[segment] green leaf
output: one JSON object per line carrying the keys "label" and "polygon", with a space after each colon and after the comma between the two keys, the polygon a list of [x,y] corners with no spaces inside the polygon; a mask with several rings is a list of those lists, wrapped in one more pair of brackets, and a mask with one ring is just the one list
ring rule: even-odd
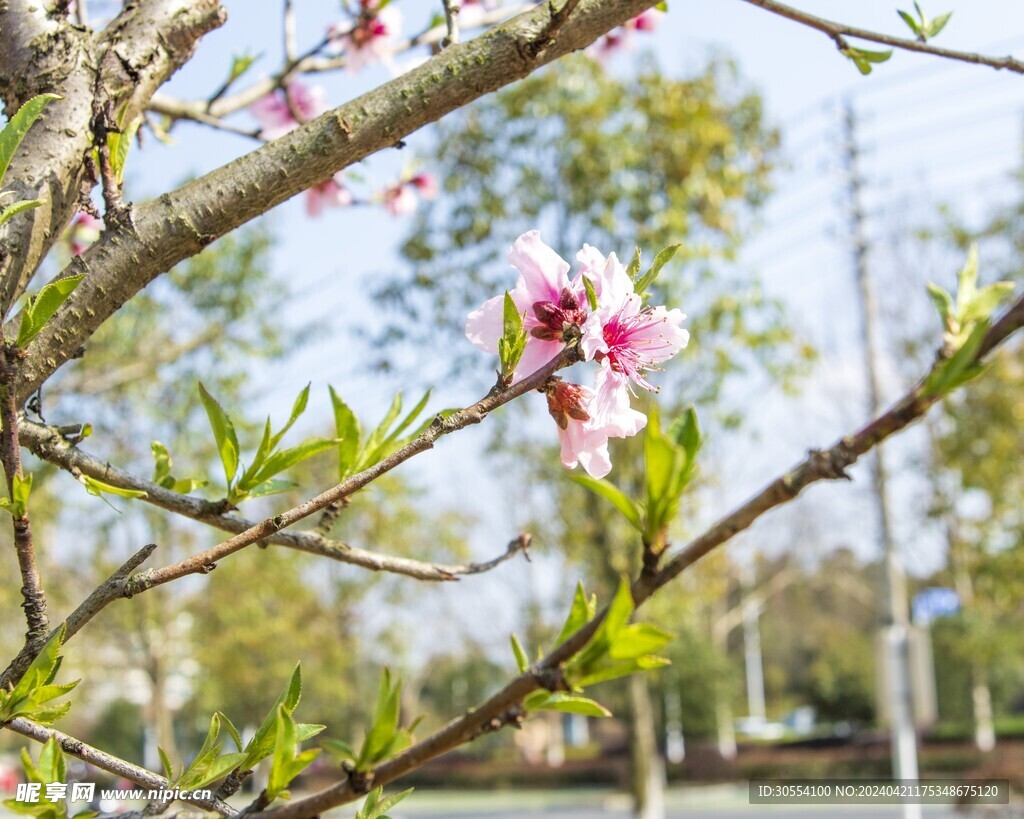
{"label": "green leaf", "polygon": [[961,319],[962,326],[981,320],[989,320],[999,306],[1015,289],[1013,282],[1001,281],[981,288],[967,307]]}
{"label": "green leaf", "polygon": [[392,686],[390,671],[385,667],[382,672],[374,718],[362,744],[356,763],[357,770],[366,770],[373,765],[394,755],[412,744],[411,730],[403,730],[399,728],[399,715],[401,688],[401,681],[396,681]]}
{"label": "green leaf", "polygon": [[328,449],[333,449],[337,443],[336,439],[311,438],[296,446],[274,453],[256,475],[253,481],[258,484],[268,480],[279,473]]}
{"label": "green leaf", "polygon": [[511,377],[520,362],[527,338],[523,325],[523,317],[520,313],[509,291],[506,290],[503,303],[503,335],[498,344],[502,376]]}
{"label": "green leaf", "polygon": [[243,497],[238,497],[236,501],[240,502],[246,498],[253,498],[264,497],[285,492],[297,486],[295,482],[277,479],[270,479],[255,486],[245,493]]}
{"label": "green leaf", "polygon": [[169,451],[165,445],[158,441],[154,441],[150,443],[154,461],[154,469],[152,478],[152,482],[164,486],[163,480],[170,477],[171,470],[173,463],[171,459]]}
{"label": "green leaf", "polygon": [[620,581],[615,595],[609,606],[604,619],[591,640],[570,665],[586,673],[588,668],[607,654],[615,637],[628,621],[634,610],[634,605],[630,590],[628,579],[624,576]]}
{"label": "green leaf", "polygon": [[36,208],[44,204],[44,200],[23,200],[11,204],[0,211],[0,225],[2,225],[19,213]]}
{"label": "green leaf", "polygon": [[524,673],[529,669],[530,665],[528,657],[516,635],[513,632],[510,636],[510,641],[517,667],[520,673]]}
{"label": "green leaf", "polygon": [[428,389],[420,400],[387,438],[388,442],[395,441],[399,436],[403,432],[410,427],[423,411],[428,403],[432,390]]}
{"label": "green leaf", "polygon": [[229,85],[243,75],[255,62],[262,55],[245,53],[238,55],[234,55],[227,83]]}
{"label": "green leaf", "polygon": [[642,252],[640,248],[636,247],[632,258],[626,268],[626,273],[633,282],[639,273],[642,263]]}
{"label": "green leaf", "polygon": [[214,435],[215,441],[225,473],[227,485],[230,489],[238,468],[240,450],[236,433],[232,422],[219,403],[208,393],[203,384],[199,382],[199,389],[200,397],[206,411]]}
{"label": "green leaf", "polygon": [[16,345],[23,349],[40,333],[47,322],[74,291],[84,278],[84,273],[58,279],[45,285],[35,297],[28,300],[22,311]]}
{"label": "green leaf", "polygon": [[80,475],[79,480],[85,487],[87,492],[91,495],[101,497],[105,494],[118,496],[128,498],[139,498],[146,497],[147,493],[143,490],[130,489],[114,486],[85,475]]}
{"label": "green leaf", "polygon": [[173,782],[174,778],[173,771],[173,765],[167,753],[163,747],[158,745],[158,752],[163,769],[164,775],[168,782]]}
{"label": "green leaf", "polygon": [[338,480],[343,480],[352,474],[359,448],[361,433],[358,419],[353,412],[336,393],[332,387],[329,388],[334,413],[338,443],[339,469]]}
{"label": "green leaf", "polygon": [[358,472],[380,461],[381,453],[390,428],[401,412],[402,406],[402,394],[398,393],[393,399],[389,409],[380,423],[369,435],[365,445],[361,451],[354,471]]}
{"label": "green leaf", "polygon": [[967,313],[977,293],[978,265],[978,251],[977,244],[972,244],[969,249],[967,258],[964,265],[958,273],[958,285],[956,305],[957,316],[963,325],[963,318]]}
{"label": "green leaf", "polygon": [[578,582],[569,614],[554,644],[556,647],[560,645],[593,618],[596,605],[596,598],[587,599],[582,582]]}
{"label": "green leaf", "polygon": [[598,479],[582,473],[570,473],[570,479],[608,501],[616,508],[637,531],[643,531],[642,513],[638,505],[607,479]]}
{"label": "green leaf", "polygon": [[651,655],[647,655],[636,659],[615,661],[607,659],[590,667],[587,673],[575,680],[575,684],[580,687],[585,687],[666,666],[671,664],[668,659]]}
{"label": "green leaf", "polygon": [[546,710],[578,714],[586,716],[601,718],[611,717],[612,713],[606,708],[594,700],[585,697],[564,692],[555,692],[550,694],[541,703],[534,706],[531,710]]}
{"label": "green leaf", "polygon": [[622,628],[616,636],[609,649],[609,657],[614,660],[625,660],[634,659],[660,651],[671,641],[672,635],[648,624],[631,624]]}
{"label": "green leaf", "polygon": [[61,660],[59,653],[67,628],[62,624],[59,630],[50,639],[25,672],[15,687],[9,692],[0,690],[0,723],[21,716],[34,719],[40,717],[49,722],[54,721],[65,713],[70,704],[64,705],[57,709],[41,707],[53,700],[66,695],[76,686],[77,682],[61,685],[51,685],[60,666]]}
{"label": "green leaf", "polygon": [[[406,790],[390,796],[379,801],[376,806],[376,814],[368,819],[385,819],[386,812],[398,804],[409,796],[414,791],[413,787]],[[382,788],[377,796],[379,800],[382,793]]]}
{"label": "green leaf", "polygon": [[665,248],[657,254],[651,267],[640,280],[635,283],[635,292],[642,295],[658,276],[661,270],[675,255],[681,246],[681,244],[674,244]]}
{"label": "green leaf", "polygon": [[294,403],[289,419],[283,428],[276,433],[270,440],[270,449],[272,450],[276,448],[283,437],[291,428],[297,420],[304,412],[308,404],[308,400],[310,389],[310,384],[308,384],[297,397]]}
{"label": "green leaf", "polygon": [[954,306],[952,296],[944,289],[938,285],[932,282],[926,282],[926,288],[928,293],[939,314],[944,330],[950,327],[950,319],[954,317]]}
{"label": "green leaf", "polygon": [[38,118],[46,106],[50,101],[62,99],[59,95],[47,93],[33,97],[23,104],[15,115],[10,117],[8,123],[0,132],[0,180],[3,179],[18,147],[32,125]]}
{"label": "green leaf", "polygon": [[13,487],[11,502],[11,514],[15,519],[19,519],[25,516],[31,491],[33,478],[31,472],[24,475],[15,474],[12,481]]}
{"label": "green leaf", "polygon": [[664,1],[657,3],[654,7],[655,9],[664,13],[668,13],[668,3]]}
{"label": "green leaf", "polygon": [[254,767],[258,762],[271,754],[274,748],[277,713],[279,707],[283,706],[292,714],[301,697],[301,666],[297,664],[286,687],[277,698],[271,709],[245,749],[246,757],[242,764],[244,770],[248,770]]}
{"label": "green leaf", "polygon": [[919,23],[908,13],[901,10],[896,11],[906,24],[916,36],[920,37],[922,33]]}
{"label": "green leaf", "polygon": [[593,284],[588,276],[584,275],[582,278],[588,304],[592,311],[597,310],[598,306],[598,301],[595,289]]}
{"label": "green leaf", "polygon": [[222,712],[217,711],[216,715],[219,719],[223,728],[228,732],[238,751],[243,751],[243,744],[240,733],[228,717]]}
{"label": "green leaf", "polygon": [[349,760],[354,761],[356,758],[356,753],[353,747],[348,743],[341,740],[332,738],[322,741],[323,749],[340,761],[344,761]]}
{"label": "green leaf", "polygon": [[882,51],[874,51],[865,49],[850,47],[841,49],[841,53],[851,59],[862,74],[867,75],[871,73],[873,65],[884,62],[890,58],[892,54],[892,50]]}
{"label": "green leaf", "polygon": [[974,360],[988,330],[989,326],[988,321],[982,321],[976,324],[965,342],[949,359],[938,362],[924,382],[924,392],[928,395],[944,395],[982,372],[982,367],[977,367]]}
{"label": "green leaf", "polygon": [[142,117],[138,116],[126,126],[122,126],[122,132],[110,132],[107,137],[107,142],[109,150],[111,169],[114,173],[116,181],[120,184],[123,180],[123,174],[131,144],[142,121]]}
{"label": "green leaf", "polygon": [[927,34],[927,38],[930,39],[936,37],[944,28],[948,22],[953,12],[948,12],[938,16],[931,21],[928,27]]}
{"label": "green leaf", "polygon": [[279,797],[288,798],[287,786],[320,754],[320,749],[312,749],[299,753],[300,740],[297,733],[297,727],[291,715],[283,705],[278,707],[276,717],[275,741],[266,794],[271,801]]}

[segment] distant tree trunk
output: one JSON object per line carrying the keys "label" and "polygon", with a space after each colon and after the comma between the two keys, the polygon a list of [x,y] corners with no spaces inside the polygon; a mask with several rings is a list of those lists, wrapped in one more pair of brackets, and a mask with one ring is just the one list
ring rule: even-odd
{"label": "distant tree trunk", "polygon": [[665,770],[658,748],[653,704],[647,681],[642,675],[634,675],[629,678],[630,729],[630,784],[634,802],[633,815],[636,819],[665,819],[664,791],[665,787]]}
{"label": "distant tree trunk", "polygon": [[718,741],[718,750],[723,759],[732,761],[737,755],[737,747],[731,707],[726,699],[719,693],[715,704]]}
{"label": "distant tree trunk", "polygon": [[979,750],[986,753],[992,751],[996,745],[990,689],[988,685],[987,671],[980,663],[974,662],[972,666],[972,678],[973,684],[972,695],[975,743]]}

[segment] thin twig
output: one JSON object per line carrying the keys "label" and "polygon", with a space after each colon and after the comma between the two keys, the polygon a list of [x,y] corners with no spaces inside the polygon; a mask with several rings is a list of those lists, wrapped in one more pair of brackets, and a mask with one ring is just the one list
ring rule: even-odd
{"label": "thin twig", "polygon": [[444,12],[446,29],[446,34],[440,43],[441,48],[459,43],[459,26],[458,17],[460,10],[460,0],[442,0]]}
{"label": "thin twig", "polygon": [[84,27],[88,26],[87,0],[75,0],[76,21],[78,25]]}
{"label": "thin twig", "polygon": [[[252,529],[258,522],[217,511],[217,505],[203,499],[178,493],[119,469],[85,452],[66,439],[58,429],[26,421],[22,425],[22,443],[36,456],[67,471],[75,477],[85,475],[123,489],[146,492],[140,500],[184,517],[236,534]],[[426,581],[454,581],[460,576],[480,573],[482,565],[495,565],[511,557],[508,553],[482,564],[453,564],[433,563],[379,553],[354,547],[340,541],[327,538],[319,530],[279,532],[264,538],[263,542],[278,545],[321,556],[366,569],[403,575]],[[67,430],[75,435],[79,428],[73,427]]]}
{"label": "thin twig", "polygon": [[[125,575],[121,570],[99,587],[67,618],[65,639],[69,639],[101,610],[117,599],[127,598],[189,575],[207,573],[215,568],[218,561],[248,546],[288,534],[281,530],[354,493],[416,455],[433,448],[436,441],[446,435],[482,421],[489,413],[518,397],[542,386],[553,373],[579,360],[579,351],[575,346],[565,348],[541,369],[510,387],[495,386],[484,398],[467,408],[444,417],[438,416],[428,428],[411,442],[380,462],[292,509],[256,524],[240,522],[247,527],[237,535],[211,548],[176,563],[139,574]],[[426,567],[429,574],[421,579],[452,580],[455,576],[441,567],[400,558],[363,553],[366,568],[393,571],[402,566],[402,574],[412,575]],[[461,574],[474,574],[488,570],[529,547],[529,536],[521,535],[500,558],[481,564],[470,564],[459,568]],[[0,684],[14,678],[12,668],[17,663],[22,672],[38,653],[40,647],[33,652],[26,646],[0,679]],[[317,548],[306,549],[298,533],[288,545],[326,555],[328,541],[316,536]],[[344,548],[332,556],[339,560],[356,550]],[[233,521],[225,516],[212,515],[218,521]]]}
{"label": "thin twig", "polygon": [[15,391],[18,349],[0,340],[0,448],[0,460],[4,468],[13,524],[14,545],[22,581],[22,604],[27,624],[26,643],[38,651],[45,642],[48,626],[45,597],[36,560],[30,519],[27,511],[15,516],[15,485],[24,479],[20,455],[19,420]]}
{"label": "thin twig", "polygon": [[[373,770],[361,773],[358,783],[350,777],[312,795],[263,812],[264,819],[305,819],[360,798],[369,787],[385,786],[433,758],[513,721],[509,716],[521,713],[521,701],[531,692],[552,686],[552,678],[557,678],[563,665],[587,644],[605,617],[604,610],[540,661],[484,702]],[[643,574],[632,584],[631,592],[637,607],[708,552],[731,539],[770,509],[795,499],[801,490],[815,481],[848,478],[845,471],[859,456],[920,418],[941,396],[926,394],[923,379],[889,410],[827,451],[814,451],[798,467],[771,483],[760,493],[694,540],[656,574]],[[990,327],[975,361],[979,361],[1024,325],[1024,296]]]}
{"label": "thin twig", "polygon": [[940,48],[918,40],[895,37],[864,29],[857,28],[822,18],[772,0],[742,0],[773,13],[823,32],[833,39],[841,50],[848,47],[843,38],[852,37],[904,50],[929,54],[948,59],[986,66],[999,70],[1007,70],[1018,73],[1024,73],[1024,63],[1010,56],[998,58],[975,53]]}
{"label": "thin twig", "polygon": [[[171,784],[163,777],[89,745],[71,736],[43,726],[24,718],[16,718],[0,726],[41,743],[54,737],[64,752],[100,769],[119,777],[126,779],[143,788],[161,791],[171,789]],[[188,799],[180,800],[226,817],[234,816],[236,812],[231,806],[218,799]]]}
{"label": "thin twig", "polygon": [[[222,96],[218,99],[191,101],[181,100],[157,93],[151,99],[147,109],[177,119],[192,119],[202,122],[197,115],[206,115],[215,121],[245,108],[280,87],[283,78],[301,74],[330,72],[342,69],[347,64],[344,55],[329,57],[318,57],[326,41],[298,59],[296,64],[285,67],[275,75],[261,80],[234,94]],[[447,26],[442,23],[395,45],[392,53],[399,53],[417,46],[439,43],[447,34]],[[514,3],[486,12],[481,19],[480,26],[491,25],[534,8],[534,3]],[[214,125],[213,121],[208,120],[204,124]]]}
{"label": "thin twig", "polygon": [[144,563],[156,548],[156,544],[149,544],[135,553],[126,561],[103,583],[94,590],[64,621],[61,625],[51,631],[40,646],[27,641],[20,652],[0,676],[0,688],[16,684],[46,642],[58,633],[62,625],[65,629],[64,637],[65,641],[78,631],[113,599],[117,597],[123,587],[123,581]]}
{"label": "thin twig", "polygon": [[284,51],[287,63],[292,63],[296,60],[297,48],[296,24],[293,4],[293,0],[284,0],[283,25]]}

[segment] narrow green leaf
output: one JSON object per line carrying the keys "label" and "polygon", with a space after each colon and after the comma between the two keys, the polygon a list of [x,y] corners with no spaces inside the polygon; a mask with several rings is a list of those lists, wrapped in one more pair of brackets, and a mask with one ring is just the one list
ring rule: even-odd
{"label": "narrow green leaf", "polygon": [[173,765],[166,751],[163,747],[158,745],[158,752],[162,765],[165,778],[170,782],[174,782]]}
{"label": "narrow green leaf", "polygon": [[969,249],[967,259],[958,274],[958,285],[956,303],[956,314],[962,326],[965,323],[963,319],[975,297],[977,292],[978,264],[978,247],[973,242]]}
{"label": "narrow green leaf", "polygon": [[[383,819],[385,813],[405,799],[414,791],[413,787],[406,790],[390,796],[379,801],[376,806],[376,815],[372,819]],[[378,800],[382,794],[382,789],[378,796]]]}
{"label": "narrow green leaf", "polygon": [[671,664],[669,660],[665,658],[651,655],[647,655],[635,659],[614,661],[607,659],[593,666],[586,674],[575,681],[576,686],[582,687],[588,687],[599,683],[666,666]]}
{"label": "narrow green leaf", "polygon": [[354,761],[356,757],[355,749],[348,743],[341,740],[331,738],[322,741],[322,746],[327,752],[341,761],[349,760]]}
{"label": "narrow green leaf", "polygon": [[268,459],[263,467],[254,478],[254,482],[261,483],[299,463],[306,460],[323,451],[334,448],[337,444],[336,439],[311,438],[296,446],[275,453]]}
{"label": "narrow green leaf", "polygon": [[921,36],[921,29],[919,23],[908,13],[901,10],[896,10],[899,15],[914,34],[916,36]]}
{"label": "narrow green leaf", "polygon": [[624,626],[616,636],[609,649],[609,657],[615,660],[633,659],[660,651],[671,641],[672,635],[651,625],[641,623]]}
{"label": "narrow green leaf", "polygon": [[952,15],[952,12],[948,12],[938,16],[931,21],[928,28],[927,35],[928,39],[931,39],[937,36],[944,28]]}
{"label": "narrow green leaf", "polygon": [[0,132],[0,181],[4,177],[18,147],[32,125],[38,118],[46,106],[50,101],[62,99],[59,95],[47,93],[33,97],[24,103],[16,114],[10,117],[8,123]]}
{"label": "narrow green leaf", "polygon": [[337,394],[331,386],[329,390],[334,413],[338,443],[339,470],[338,477],[339,481],[345,478],[354,471],[353,469],[359,449],[361,433],[358,418]]}
{"label": "narrow green leaf", "polygon": [[292,714],[301,697],[301,666],[297,664],[291,676],[288,684],[278,697],[262,723],[248,744],[245,749],[246,757],[242,764],[245,770],[253,768],[260,761],[268,756],[273,752],[278,707],[283,706]]}
{"label": "narrow green leaf", "polygon": [[608,501],[616,508],[637,531],[642,531],[642,513],[638,505],[617,487],[606,479],[598,479],[582,473],[570,473],[570,479]]}
{"label": "narrow green leaf", "polygon": [[979,289],[974,298],[967,307],[962,322],[966,325],[981,320],[990,320],[998,307],[1015,290],[1015,286],[1012,282],[1000,281]]}
{"label": "narrow green leaf", "polygon": [[390,428],[401,412],[402,406],[402,393],[398,393],[394,398],[387,412],[382,420],[370,434],[360,454],[354,471],[359,471],[373,465],[380,460],[383,449],[383,445],[388,435]]}
{"label": "narrow green leaf", "polygon": [[28,473],[24,475],[19,475],[15,474],[12,481],[13,495],[11,499],[12,513],[15,519],[23,518],[26,513],[32,486],[33,478],[32,473]]}
{"label": "narrow green leaf", "polygon": [[310,388],[310,384],[307,384],[297,397],[288,420],[284,427],[275,434],[271,440],[271,449],[276,448],[280,441],[304,412],[308,404]]}
{"label": "narrow green leaf", "polygon": [[503,306],[503,335],[499,345],[499,352],[502,370],[502,374],[507,377],[512,375],[519,363],[524,347],[525,334],[523,326],[523,319],[509,291],[505,291]]}
{"label": "narrow green leaf", "polygon": [[0,211],[0,225],[2,225],[19,213],[36,208],[44,204],[44,200],[24,200],[13,203]]}
{"label": "narrow green leaf", "polygon": [[944,329],[949,329],[949,320],[953,317],[954,307],[952,296],[943,288],[932,282],[926,282],[926,288],[928,293],[939,314]]}
{"label": "narrow green leaf", "polygon": [[424,410],[429,400],[432,391],[428,389],[420,400],[387,438],[389,442],[397,439],[401,433],[410,427]]}
{"label": "narrow green leaf", "polygon": [[105,494],[118,496],[128,498],[139,498],[146,497],[147,493],[143,490],[128,489],[115,486],[106,483],[85,475],[81,475],[79,479],[86,489],[88,493],[94,496],[100,497]]}
{"label": "narrow green leaf", "polygon": [[620,581],[615,595],[609,606],[604,619],[591,640],[571,664],[573,668],[581,669],[585,674],[590,667],[606,656],[618,632],[626,625],[634,610],[634,605],[630,590],[628,579],[624,576]]}
{"label": "narrow green leaf", "polygon": [[220,404],[208,393],[203,384],[199,382],[199,389],[200,397],[206,411],[224,470],[228,488],[230,488],[237,472],[238,467],[240,450],[236,433],[232,422]]}
{"label": "narrow green leaf", "polygon": [[591,717],[604,718],[612,717],[612,713],[606,708],[592,699],[564,692],[555,692],[550,694],[542,704],[535,706],[535,710],[546,710],[578,714]]}
{"label": "narrow green leaf", "polygon": [[252,498],[265,497],[285,492],[296,487],[296,483],[291,481],[278,479],[270,479],[255,486],[251,489],[244,493],[244,497],[237,497],[238,503],[247,498]]}
{"label": "narrow green leaf", "polygon": [[595,289],[593,284],[588,276],[584,275],[582,278],[588,304],[592,311],[597,310],[598,306],[598,301]]}
{"label": "narrow green leaf", "polygon": [[639,273],[642,263],[642,252],[639,247],[636,247],[632,258],[626,268],[626,272],[631,280],[635,281]]}
{"label": "narrow green leaf", "polygon": [[25,348],[41,331],[47,322],[74,291],[84,278],[84,273],[58,279],[45,285],[36,296],[28,301],[22,311],[18,335],[16,341],[18,347]]}
{"label": "narrow green leaf", "polygon": [[154,461],[154,469],[152,478],[152,482],[163,485],[164,479],[170,477],[171,470],[173,463],[169,451],[165,445],[158,441],[154,441],[150,443]]}
{"label": "narrow green leaf", "polygon": [[109,149],[111,167],[118,183],[123,182],[123,174],[131,144],[142,121],[141,115],[122,128],[120,133],[112,132],[108,134],[107,141]]}
{"label": "narrow green leaf", "polygon": [[554,644],[556,648],[592,619],[594,614],[589,605],[582,582],[578,581],[570,611]]}
{"label": "narrow green leaf", "polygon": [[528,669],[530,665],[528,657],[516,635],[513,632],[510,636],[510,642],[516,663],[518,669],[520,673],[525,673]]}
{"label": "narrow green leaf", "polygon": [[674,244],[665,248],[657,254],[651,267],[635,285],[635,292],[642,295],[658,276],[661,270],[675,255],[681,246],[681,244]]}

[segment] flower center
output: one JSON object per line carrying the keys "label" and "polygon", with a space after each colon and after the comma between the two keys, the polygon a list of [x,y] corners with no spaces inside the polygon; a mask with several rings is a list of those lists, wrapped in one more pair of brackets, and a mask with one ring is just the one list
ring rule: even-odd
{"label": "flower center", "polygon": [[531,329],[530,334],[536,338],[549,341],[568,340],[567,335],[572,328],[578,328],[586,321],[587,313],[582,307],[578,298],[568,287],[564,287],[557,303],[551,300],[534,302],[532,309],[539,325]]}

